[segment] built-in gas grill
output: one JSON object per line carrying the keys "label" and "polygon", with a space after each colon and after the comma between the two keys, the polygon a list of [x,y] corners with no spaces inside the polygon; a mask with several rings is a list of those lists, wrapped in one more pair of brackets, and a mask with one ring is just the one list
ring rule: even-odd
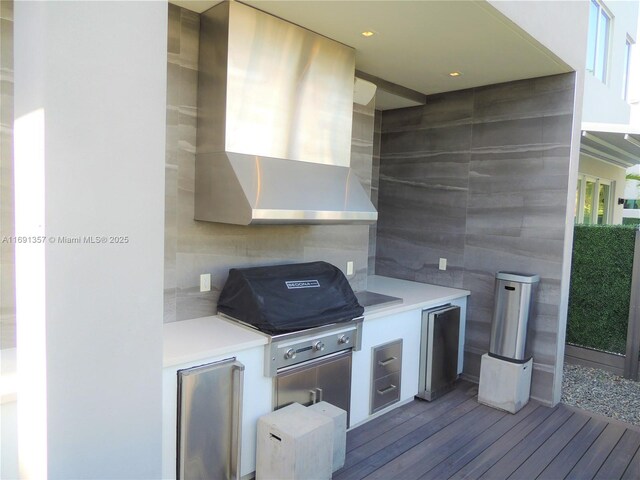
{"label": "built-in gas grill", "polygon": [[351,367],[351,352],[360,348],[363,310],[347,280],[338,268],[325,262],[306,263],[230,270],[228,279],[219,298],[218,313],[264,333],[269,340],[265,350],[265,376],[274,377],[274,409],[293,402],[309,404],[325,400],[349,412]]}

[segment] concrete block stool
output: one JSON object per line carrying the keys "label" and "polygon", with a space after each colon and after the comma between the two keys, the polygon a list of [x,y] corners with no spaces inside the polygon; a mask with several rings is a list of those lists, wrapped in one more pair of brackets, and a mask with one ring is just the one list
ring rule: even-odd
{"label": "concrete block stool", "polygon": [[525,406],[529,401],[532,372],[532,359],[522,364],[513,363],[484,354],[481,358],[481,368],[478,395],[478,402],[511,413],[515,413]]}
{"label": "concrete block stool", "polygon": [[257,428],[256,480],[321,480],[330,479],[332,475],[333,431],[334,422],[331,418],[298,404],[294,403],[259,418]]}
{"label": "concrete block stool", "polygon": [[332,472],[336,471],[344,466],[346,453],[346,436],[347,412],[327,402],[323,401],[312,405],[307,408],[326,416],[332,419],[334,423],[333,438],[333,467]]}

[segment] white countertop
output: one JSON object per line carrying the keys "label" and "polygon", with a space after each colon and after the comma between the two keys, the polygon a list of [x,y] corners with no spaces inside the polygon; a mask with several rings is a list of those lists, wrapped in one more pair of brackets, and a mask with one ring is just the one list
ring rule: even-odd
{"label": "white countertop", "polygon": [[[163,366],[168,367],[208,358],[213,358],[267,344],[267,337],[259,332],[243,327],[217,316],[210,316],[201,318],[164,324],[164,345]],[[368,279],[368,291],[402,298],[403,302],[390,305],[369,307],[365,312],[365,321],[410,310],[427,308],[439,305],[469,295],[470,291],[371,275]]]}
{"label": "white countertop", "polygon": [[367,290],[373,292],[398,297],[403,299],[402,303],[394,304],[387,306],[375,306],[365,310],[365,320],[377,318],[384,316],[411,310],[428,308],[440,305],[461,297],[469,296],[470,292],[466,290],[421,283],[380,276],[369,276],[367,283]]}
{"label": "white countertop", "polygon": [[201,359],[212,358],[267,344],[267,337],[259,332],[232,323],[218,316],[210,316],[195,319],[166,323],[163,332],[163,367],[167,367],[187,363]]}

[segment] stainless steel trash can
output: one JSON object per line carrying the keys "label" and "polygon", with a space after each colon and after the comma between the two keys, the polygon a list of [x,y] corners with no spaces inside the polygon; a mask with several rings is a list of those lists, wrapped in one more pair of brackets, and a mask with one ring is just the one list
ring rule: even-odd
{"label": "stainless steel trash can", "polygon": [[489,356],[517,363],[526,363],[529,359],[525,355],[526,332],[536,287],[539,281],[539,275],[532,275],[509,272],[498,272],[496,276],[493,319],[492,323]]}

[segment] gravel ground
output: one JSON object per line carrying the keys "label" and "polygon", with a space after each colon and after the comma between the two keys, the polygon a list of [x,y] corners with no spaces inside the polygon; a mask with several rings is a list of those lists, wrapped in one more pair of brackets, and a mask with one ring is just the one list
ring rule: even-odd
{"label": "gravel ground", "polygon": [[614,374],[603,370],[564,363],[562,402],[583,409],[635,425],[640,425],[640,382],[630,381]]}

